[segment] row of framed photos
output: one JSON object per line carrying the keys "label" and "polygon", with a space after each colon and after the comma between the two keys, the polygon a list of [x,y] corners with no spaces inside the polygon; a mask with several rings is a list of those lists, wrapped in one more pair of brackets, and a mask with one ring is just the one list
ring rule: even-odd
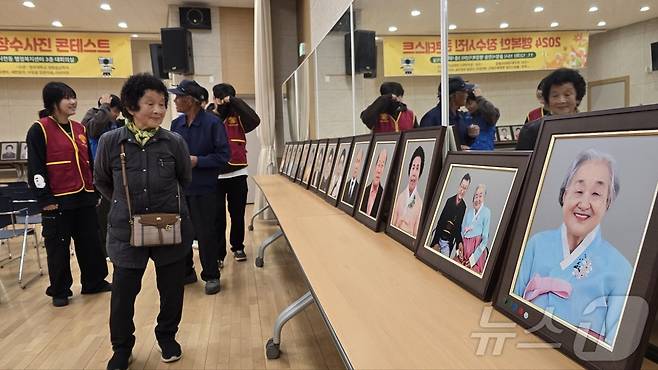
{"label": "row of framed photos", "polygon": [[24,142],[0,142],[0,161],[6,161],[27,160],[28,156],[27,143],[23,141]]}
{"label": "row of framed photos", "polygon": [[514,126],[506,125],[508,126],[502,125],[498,125],[496,128],[496,134],[494,138],[494,142],[499,143],[514,142],[518,141],[520,134],[523,125],[512,125]]}
{"label": "row of framed photos", "polygon": [[546,117],[534,152],[450,152],[443,161],[444,128],[420,129],[404,132],[286,143],[279,172],[337,206],[373,230],[381,230],[414,252],[418,259],[439,271],[484,301],[493,298],[494,307],[556,348],[588,367],[603,369],[639,368],[647,346],[649,333],[656,313],[658,272],[658,219],[655,214],[658,191],[658,168],[647,161],[658,157],[658,105],[564,116]]}

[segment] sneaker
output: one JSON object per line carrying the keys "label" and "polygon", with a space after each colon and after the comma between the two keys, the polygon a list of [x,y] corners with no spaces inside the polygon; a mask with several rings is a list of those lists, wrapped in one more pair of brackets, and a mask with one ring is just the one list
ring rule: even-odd
{"label": "sneaker", "polygon": [[236,261],[246,261],[247,259],[247,257],[244,251],[245,250],[236,250],[238,251],[234,251],[234,257]]}
{"label": "sneaker", "polygon": [[174,340],[168,342],[157,342],[158,346],[157,345],[158,350],[161,354],[161,358],[162,362],[168,363],[177,361],[182,358],[182,349],[180,345]]}
{"label": "sneaker", "polygon": [[108,362],[107,366],[107,370],[127,370],[129,366],[133,361],[132,352],[126,358],[125,353],[115,352],[111,358]]}
{"label": "sneaker", "polygon": [[52,305],[55,307],[61,307],[66,306],[69,304],[69,300],[68,297],[61,298],[55,297],[53,297],[52,300]]}
{"label": "sneaker", "polygon": [[193,269],[192,272],[185,277],[184,280],[184,284],[186,285],[195,283],[199,280],[197,278],[196,273]]}
{"label": "sneaker", "polygon": [[112,284],[106,281],[103,281],[99,288],[92,289],[88,290],[84,288],[82,289],[81,294],[85,295],[94,294],[105,292],[111,292],[112,288]]}
{"label": "sneaker", "polygon": [[220,283],[219,279],[211,279],[206,282],[205,289],[205,294],[210,295],[217,294],[220,290]]}

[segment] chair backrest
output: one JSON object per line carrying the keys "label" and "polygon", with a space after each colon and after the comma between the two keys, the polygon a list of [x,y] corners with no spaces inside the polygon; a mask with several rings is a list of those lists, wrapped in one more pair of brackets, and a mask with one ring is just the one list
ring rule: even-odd
{"label": "chair backrest", "polygon": [[13,205],[13,209],[16,210],[24,208],[28,208],[28,214],[31,215],[39,214],[41,210],[37,203],[36,197],[34,194],[33,189],[29,188],[25,182],[15,182],[13,183],[7,183],[6,186],[0,186],[0,195],[8,197]]}
{"label": "chair backrest", "polygon": [[[14,205],[11,198],[0,194],[0,213],[9,212],[14,211]],[[7,226],[12,224],[12,219],[10,215],[0,215],[0,228],[3,228]]]}

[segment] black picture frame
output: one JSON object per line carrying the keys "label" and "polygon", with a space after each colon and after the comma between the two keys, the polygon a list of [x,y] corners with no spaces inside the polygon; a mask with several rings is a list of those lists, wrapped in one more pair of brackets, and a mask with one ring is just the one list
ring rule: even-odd
{"label": "black picture frame", "polygon": [[[353,142],[350,149],[349,164],[346,168],[346,172],[343,181],[341,193],[337,204],[338,208],[342,210],[351,216],[353,215],[362,184],[364,175],[367,168],[367,161],[371,150],[373,138],[373,134],[367,134],[353,137]],[[355,166],[355,161],[359,158],[360,168],[355,172],[360,172],[356,177],[350,176]],[[352,197],[348,196],[351,188]],[[356,156],[357,153],[363,153],[362,155]],[[352,185],[352,180],[355,183]]]}
{"label": "black picture frame", "polygon": [[299,182],[304,188],[308,189],[313,171],[313,167],[315,163],[315,159],[317,155],[320,141],[316,140],[312,140],[310,145],[309,150],[307,154],[304,168],[301,175],[301,181]]}
{"label": "black picture frame", "polygon": [[301,150],[299,154],[299,160],[294,176],[294,182],[301,184],[302,180],[303,173],[306,167],[306,163],[308,158],[308,154],[312,143],[309,139],[309,141],[304,141],[301,145]]}
{"label": "black picture frame", "polygon": [[[355,205],[354,216],[357,220],[376,232],[380,230],[387,218],[390,207],[390,199],[392,195],[392,186],[396,173],[399,152],[398,148],[401,137],[401,133],[382,133],[374,135],[371,148],[361,186],[359,193],[358,201]],[[374,200],[372,209],[369,214],[367,211],[369,194],[368,191],[376,178],[376,166],[378,166],[379,156],[384,152],[388,155],[380,157],[383,164],[380,185]]]}
{"label": "black picture frame", "polygon": [[497,126],[496,129],[498,137],[498,141],[501,143],[513,142],[512,127],[513,126],[502,125],[501,126]]}
{"label": "black picture frame", "polygon": [[28,160],[28,152],[27,143],[26,141],[22,141],[18,143],[20,148],[19,153],[19,160]]}
{"label": "black picture frame", "polygon": [[285,168],[288,157],[289,152],[291,145],[288,141],[284,145],[284,149],[282,155],[281,160],[279,164],[278,173],[282,175]]}
{"label": "black picture frame", "polygon": [[[337,206],[342,195],[344,179],[346,178],[349,168],[353,145],[355,137],[343,137],[338,140],[337,152],[331,172],[331,178],[329,188],[325,194],[325,200],[334,206]],[[341,170],[340,161],[343,150],[346,150],[342,171],[341,173],[336,173]]]}
{"label": "black picture frame", "polygon": [[[428,206],[423,228],[416,245],[416,256],[423,262],[442,273],[479,298],[486,301],[490,298],[498,276],[498,272],[505,253],[506,237],[522,187],[530,159],[530,152],[501,151],[497,152],[472,151],[468,152],[449,152],[440,175],[433,198]],[[438,224],[445,206],[451,200],[457,189],[448,187],[448,183],[461,184],[462,172],[484,175],[494,174],[507,177],[507,186],[498,192],[491,188],[491,176],[484,182],[476,176],[471,177],[468,190],[462,198],[464,212],[462,224],[457,226],[461,236],[465,238],[463,231],[470,212],[476,213],[473,207],[475,193],[480,183],[490,187],[485,191],[484,208],[479,208],[491,212],[489,219],[498,220],[497,224],[488,226],[485,236],[480,238],[486,242],[483,264],[479,264],[480,269],[466,267],[458,262],[452,254],[446,256],[438,251],[433,244],[441,228]],[[487,201],[489,196],[495,196],[499,205],[492,213]],[[457,249],[456,244],[451,250]],[[478,212],[472,220],[477,218]]]}
{"label": "black picture frame", "polygon": [[0,161],[17,161],[19,157],[18,158],[19,152],[19,141],[6,141],[4,142],[0,142]]}
{"label": "black picture frame", "polygon": [[518,142],[518,141],[520,134],[521,129],[522,131],[523,125],[513,125],[512,127],[511,125],[512,137],[514,142]]}
{"label": "black picture frame", "polygon": [[[658,239],[658,223],[656,198],[658,184],[655,166],[635,166],[638,154],[657,148],[658,139],[658,104],[570,115],[546,117],[539,129],[539,135],[520,202],[528,206],[518,208],[508,246],[508,255],[494,301],[494,307],[519,324],[540,337],[586,367],[596,369],[635,369],[641,366],[656,313],[658,294],[658,248],[654,248]],[[536,299],[541,297],[528,294],[529,282],[521,296],[517,293],[524,283],[518,269],[524,263],[527,244],[530,252],[539,251],[536,236],[540,234],[534,224],[549,207],[542,197],[559,204],[560,212],[564,218],[580,216],[585,222],[591,218],[597,222],[596,228],[587,235],[595,237],[580,243],[570,255],[565,245],[570,243],[569,226],[549,232],[564,230],[563,248],[565,256],[559,267],[562,271],[572,272],[562,279],[569,279],[569,295],[556,301],[548,312]],[[569,211],[577,190],[568,195],[572,176],[576,176],[580,167],[576,161],[588,147],[608,153],[609,157],[632,157],[617,165],[618,175],[609,167],[603,178],[621,176],[621,192],[616,200],[606,196],[597,216],[592,210],[591,216]],[[592,286],[600,286],[604,295],[594,298],[583,311],[572,307],[576,301],[567,301],[571,294],[583,296],[582,286],[578,283],[581,278]],[[603,325],[608,322],[614,325],[608,333],[589,321],[587,331],[581,327],[582,316],[605,313]],[[562,186],[549,192],[544,184],[559,183],[551,169],[570,165]],[[617,194],[612,188],[613,181],[589,182],[603,185],[601,194],[584,189],[581,196]],[[609,245],[607,255],[616,257],[603,264],[590,260],[602,255],[589,246]],[[578,324],[571,323],[558,304],[565,305],[581,317]],[[630,199],[639,199],[634,211],[615,211],[615,207],[623,206]],[[627,278],[614,278],[605,273],[626,271],[626,262],[631,270]],[[611,296],[612,286],[626,286],[625,294]],[[617,221],[605,224],[605,233],[597,231],[606,218],[613,218]],[[638,243],[618,243],[619,238],[638,238]],[[548,264],[550,259],[538,255],[536,264]],[[623,257],[624,248],[632,248],[629,255],[636,258]],[[636,141],[644,138],[652,145],[638,145]],[[568,161],[556,159],[560,155],[573,157]],[[621,200],[625,180],[627,197]],[[640,185],[642,181],[650,181],[652,186]],[[617,311],[620,304],[619,297],[623,297],[623,306]],[[530,274],[537,271],[533,262]],[[646,191],[652,199],[643,198]],[[544,298],[554,294],[551,289]],[[631,220],[639,216],[647,219]],[[568,145],[574,146],[568,153]],[[550,248],[545,242],[543,248]]]}
{"label": "black picture frame", "polygon": [[322,169],[324,162],[324,160],[327,154],[328,139],[321,139],[318,143],[318,148],[316,153],[316,157],[313,166],[311,176],[308,189],[318,193],[318,187],[321,177],[322,173]]}
{"label": "black picture frame", "polygon": [[325,156],[322,163],[322,168],[320,172],[320,177],[317,184],[317,187],[313,188],[314,191],[322,197],[325,198],[331,179],[332,171],[336,158],[336,153],[338,148],[339,140],[338,138],[327,139],[327,144],[325,152]]}
{"label": "black picture frame", "polygon": [[[386,234],[399,242],[412,251],[415,251],[418,233],[422,230],[423,222],[436,185],[442,167],[446,128],[442,126],[437,127],[421,128],[407,131],[403,133],[400,143],[398,167],[395,171],[396,175],[393,183],[393,190],[390,210],[385,229]],[[434,146],[431,154],[424,153],[424,160],[422,171],[417,182],[422,182],[423,173],[426,178],[422,193],[415,192],[422,199],[416,225],[416,230],[404,230],[397,213],[399,195],[405,185],[401,183],[404,172],[408,173],[409,164],[407,154],[412,155],[408,150],[421,145],[426,145],[430,143]]]}
{"label": "black picture frame", "polygon": [[294,175],[300,159],[301,153],[300,149],[302,144],[298,142],[294,142],[291,151],[290,161],[287,166],[285,174],[291,181],[294,181]]}

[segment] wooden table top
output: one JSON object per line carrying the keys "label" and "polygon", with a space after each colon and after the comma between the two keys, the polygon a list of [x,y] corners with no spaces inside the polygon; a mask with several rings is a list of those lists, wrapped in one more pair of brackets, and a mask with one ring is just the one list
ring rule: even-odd
{"label": "wooden table top", "polygon": [[[523,329],[453,282],[416,259],[410,251],[383,233],[375,233],[313,193],[279,175],[255,176],[256,182],[269,202],[311,286],[313,292],[352,367],[359,369],[388,368],[467,368],[566,369],[581,368],[578,364],[553,348],[522,348],[524,343],[543,344],[543,340],[532,334],[525,333]],[[499,355],[493,355],[495,340],[490,340],[484,352],[478,355],[479,337],[501,333],[507,337]],[[506,324],[512,328],[481,327],[480,320],[483,312],[491,312],[490,323]]]}

